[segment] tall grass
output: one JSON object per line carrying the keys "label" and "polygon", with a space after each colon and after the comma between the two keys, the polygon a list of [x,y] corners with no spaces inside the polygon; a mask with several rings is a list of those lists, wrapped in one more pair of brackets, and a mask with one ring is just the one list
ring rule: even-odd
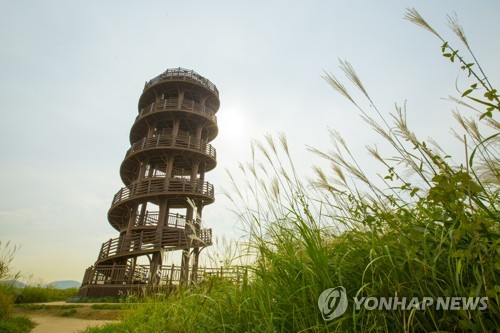
{"label": "tall grass", "polygon": [[15,299],[15,289],[13,285],[14,282],[21,277],[21,273],[12,271],[12,264],[18,247],[11,245],[11,242],[2,242],[0,239],[0,333],[21,333],[30,332],[35,325],[35,323],[25,316],[17,316],[13,314],[13,306]]}
{"label": "tall grass", "polygon": [[34,328],[36,324],[26,316],[14,316],[6,318],[0,320],[0,333],[26,333],[30,332]]}
{"label": "tall grass", "polygon": [[10,242],[2,242],[0,239],[0,319],[4,319],[10,316],[12,312],[13,302],[14,304],[15,295],[13,291],[13,281],[20,277],[20,272],[12,272],[12,262],[15,256],[15,252],[17,251],[17,247],[10,244]]}
{"label": "tall grass", "polygon": [[[314,179],[307,180],[300,176],[295,168],[285,135],[266,136],[263,141],[253,142],[251,162],[240,165],[239,174],[229,173],[234,186],[225,193],[233,202],[236,215],[246,228],[247,255],[252,259],[248,276],[240,286],[215,278],[206,284],[140,306],[126,321],[112,328],[132,332],[147,332],[160,327],[167,332],[362,332],[368,331],[399,332],[467,331],[494,332],[500,325],[499,290],[499,167],[498,142],[499,124],[495,119],[500,109],[496,104],[498,96],[480,70],[475,77],[482,82],[484,101],[465,92],[458,104],[473,112],[472,116],[454,114],[459,127],[454,130],[467,155],[465,162],[457,163],[435,142],[418,138],[411,130],[401,106],[388,116],[376,106],[349,62],[341,62],[340,69],[367,100],[369,107],[354,99],[348,89],[334,74],[325,73],[325,80],[339,93],[354,103],[369,126],[386,140],[394,154],[383,157],[376,148],[368,147],[371,156],[387,170],[379,179],[372,179],[363,170],[340,135],[332,130],[332,150],[327,152],[311,148],[312,153],[329,163],[329,170],[314,166]],[[408,307],[386,310],[356,309],[353,297],[439,298],[448,296],[469,297],[487,297],[487,309],[438,310],[434,307]],[[342,285],[347,291],[349,304],[346,313],[331,321],[325,321],[318,308],[318,297],[324,289]],[[415,10],[409,10],[407,18],[436,34]],[[448,57],[446,42],[443,52],[447,58],[456,57],[466,64],[461,55],[453,49]],[[465,36],[455,20],[450,24],[463,42]],[[112,332],[110,327],[87,332]],[[143,321],[151,313],[158,319]],[[475,71],[474,66],[464,66],[465,71]],[[477,109],[466,102],[478,102]]]}
{"label": "tall grass", "polygon": [[60,289],[54,287],[48,286],[27,286],[20,288],[15,288],[16,298],[15,303],[35,303],[46,302],[61,301],[65,301],[74,297],[78,296],[78,288],[74,288]]}

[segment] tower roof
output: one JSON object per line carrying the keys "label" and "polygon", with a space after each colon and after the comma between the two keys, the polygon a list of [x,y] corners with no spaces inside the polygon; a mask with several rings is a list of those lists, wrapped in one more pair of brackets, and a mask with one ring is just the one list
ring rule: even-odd
{"label": "tower roof", "polygon": [[150,87],[154,85],[164,81],[175,80],[181,80],[194,82],[203,86],[207,88],[211,91],[219,98],[219,93],[217,87],[209,80],[205,78],[193,70],[177,67],[179,68],[174,68],[168,69],[164,72],[145,83],[144,91]]}

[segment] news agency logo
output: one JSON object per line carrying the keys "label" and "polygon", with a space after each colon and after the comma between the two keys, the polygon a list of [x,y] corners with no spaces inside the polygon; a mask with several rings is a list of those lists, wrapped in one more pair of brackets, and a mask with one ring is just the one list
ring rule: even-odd
{"label": "news agency logo", "polygon": [[[433,307],[437,310],[478,310],[480,311],[488,309],[488,297],[439,297],[435,298],[429,297],[396,297],[353,297],[353,303],[357,312],[363,307],[368,311],[377,310],[381,311],[386,310],[424,310],[429,307]],[[343,286],[336,286],[338,287],[325,289],[318,297],[318,306],[325,321],[330,321],[343,315],[347,309],[348,303],[346,291]]]}
{"label": "news agency logo", "polygon": [[320,295],[318,299],[318,306],[321,312],[322,316],[325,321],[329,321],[334,319],[343,315],[347,308],[348,304],[347,296],[345,288],[342,286],[338,286],[338,287],[326,289]]}

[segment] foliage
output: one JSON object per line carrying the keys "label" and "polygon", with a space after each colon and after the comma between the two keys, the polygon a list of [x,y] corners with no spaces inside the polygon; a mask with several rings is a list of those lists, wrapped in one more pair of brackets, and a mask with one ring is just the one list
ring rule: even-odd
{"label": "foliage", "polygon": [[[133,309],[123,322],[86,332],[134,331],[203,332],[328,332],[398,331],[402,332],[457,331],[494,332],[500,325],[498,272],[500,268],[499,246],[499,178],[498,131],[500,127],[497,121],[498,96],[475,60],[474,66],[444,40],[443,56],[460,62],[462,68],[477,84],[473,90],[451,99],[476,112],[477,120],[454,113],[462,132],[454,131],[468,154],[464,163],[456,163],[444,150],[431,140],[420,140],[408,127],[404,108],[398,106],[390,121],[379,110],[350,64],[341,61],[341,70],[368,101],[369,108],[363,107],[335,75],[326,72],[324,77],[331,86],[355,105],[371,128],[382,136],[393,150],[393,156],[385,157],[374,147],[368,147],[370,154],[388,171],[378,179],[372,179],[363,171],[340,135],[332,130],[332,151],[325,152],[312,148],[312,152],[330,164],[329,170],[314,166],[315,178],[308,181],[297,175],[285,135],[266,136],[264,142],[253,142],[251,162],[240,165],[241,177],[230,174],[234,187],[226,194],[234,202],[235,212],[247,228],[248,253],[255,261],[249,266],[250,274],[240,286],[216,279],[198,288],[151,299]],[[355,309],[352,298],[369,296],[428,297],[434,298],[450,296],[487,297],[487,309],[446,311],[430,307],[420,310],[412,308],[389,311]],[[348,312],[332,321],[324,321],[317,306],[318,297],[322,290],[341,285],[347,290],[349,303]],[[415,10],[408,10],[407,18],[440,37]],[[451,27],[470,51],[463,31],[456,21],[451,19]],[[464,100],[475,102],[480,110],[468,105]],[[374,110],[377,121],[365,109]],[[483,88],[483,97],[476,94]]]}
{"label": "foliage", "polygon": [[12,262],[14,259],[17,247],[11,246],[10,242],[4,243],[0,242],[0,333],[21,333],[30,332],[35,325],[35,323],[28,318],[23,316],[13,316],[12,311],[15,298],[15,289],[13,286],[13,282],[20,278],[21,273],[12,271]]}
{"label": "foliage", "polygon": [[2,242],[0,239],[0,281],[13,281],[17,280],[20,276],[20,272],[12,272],[12,261],[14,260],[15,252],[17,251],[17,247],[10,244],[10,242]]}
{"label": "foliage", "polygon": [[34,328],[36,324],[27,317],[25,316],[14,316],[16,317],[11,317],[0,320],[0,333],[25,333],[29,332]]}
{"label": "foliage", "polygon": [[75,309],[70,309],[66,311],[61,314],[61,316],[66,317],[70,317],[77,313],[77,310]]}
{"label": "foliage", "polygon": [[121,331],[126,332],[163,332],[165,327],[166,327],[167,315],[175,307],[169,302],[165,302],[166,298],[160,295],[151,297],[143,303],[135,304],[130,304],[130,309],[124,319],[121,323],[110,323],[98,328],[86,328],[85,333],[98,332],[117,332]]}
{"label": "foliage", "polygon": [[[467,38],[463,29],[459,23],[457,17],[448,16],[448,25],[464,45],[471,56],[474,62],[469,62],[460,54],[458,50],[452,47],[439,33],[435,31],[415,9],[411,9],[406,12],[405,18],[417,25],[422,27],[430,32],[440,39],[443,43],[441,49],[443,56],[447,58],[452,62],[456,60],[460,65],[462,70],[467,73],[468,77],[473,77],[475,82],[471,84],[469,89],[465,90],[460,97],[465,97],[471,101],[479,104],[487,109],[479,116],[480,120],[486,117],[492,117],[495,110],[500,112],[500,96],[496,88],[494,89],[488,78],[479,64],[468,42]],[[481,90],[482,87],[483,91],[483,97],[473,97],[472,93]]]}
{"label": "foliage", "polygon": [[2,242],[0,239],[0,319],[7,318],[11,313],[14,300],[13,286],[13,282],[20,277],[20,273],[16,272],[12,272],[12,262],[14,258],[17,247],[11,245],[10,242]]}
{"label": "foliage", "polygon": [[122,310],[130,308],[130,305],[128,304],[92,304],[91,307],[92,309],[101,310]]}
{"label": "foliage", "polygon": [[119,297],[95,297],[97,298],[89,297],[83,297],[75,295],[69,297],[66,301],[68,303],[118,303],[122,301],[123,300]]}
{"label": "foliage", "polygon": [[68,299],[77,295],[79,289],[75,288],[59,289],[49,286],[47,287],[37,286],[27,286],[23,288],[16,288],[16,303],[36,303],[58,301],[64,301]]}
{"label": "foliage", "polygon": [[0,285],[0,319],[6,318],[7,317],[11,314],[14,301],[14,295],[9,287],[4,285]]}
{"label": "foliage", "polygon": [[46,310],[50,310],[54,309],[59,310],[64,310],[82,308],[85,306],[81,305],[73,305],[75,304],[67,305],[60,305],[46,304],[32,303],[29,303],[25,304],[20,304],[16,305],[16,308],[23,310],[29,311]]}

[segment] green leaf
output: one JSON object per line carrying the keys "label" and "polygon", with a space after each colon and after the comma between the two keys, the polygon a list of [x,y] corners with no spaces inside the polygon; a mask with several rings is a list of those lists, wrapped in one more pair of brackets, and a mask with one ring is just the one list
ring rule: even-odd
{"label": "green leaf", "polygon": [[492,101],[497,97],[499,97],[496,94],[497,90],[496,89],[492,89],[494,90],[489,91],[484,94],[485,97],[489,99],[488,100]]}
{"label": "green leaf", "polygon": [[480,117],[479,119],[481,120],[482,119],[487,116],[487,117],[492,118],[492,112],[490,111],[483,113]]}
{"label": "green leaf", "polygon": [[448,46],[448,42],[445,42],[442,46],[443,47],[441,47],[443,54]]}
{"label": "green leaf", "polygon": [[474,89],[469,89],[465,91],[462,95],[462,97],[464,97],[471,93],[473,90]]}
{"label": "green leaf", "polygon": [[[469,160],[469,166],[472,167],[473,165],[474,155],[475,157],[476,152],[481,145],[483,145],[490,140],[500,135],[498,132],[488,137],[483,140],[478,144],[477,145],[472,152],[470,157]],[[485,114],[482,114],[480,118],[485,116]]]}
{"label": "green leaf", "polygon": [[482,104],[486,106],[495,108],[495,105],[492,104],[479,99],[468,96],[468,98],[469,98],[474,101],[478,103]]}

